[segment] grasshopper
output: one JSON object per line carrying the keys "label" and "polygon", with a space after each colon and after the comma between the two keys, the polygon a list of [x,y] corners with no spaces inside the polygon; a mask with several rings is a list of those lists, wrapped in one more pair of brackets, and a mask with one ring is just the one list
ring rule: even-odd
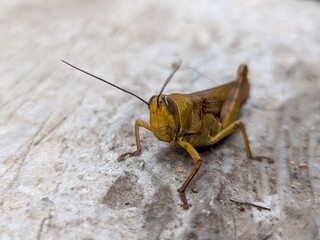
{"label": "grasshopper", "polygon": [[202,159],[199,153],[197,152],[196,147],[212,146],[235,131],[240,129],[242,134],[246,149],[247,154],[249,158],[260,161],[264,158],[268,160],[269,163],[273,162],[272,158],[260,156],[253,157],[244,125],[238,118],[239,109],[249,96],[250,86],[247,76],[248,74],[248,68],[245,64],[239,65],[237,73],[236,80],[217,87],[188,94],[173,93],[168,95],[162,93],[168,83],[180,67],[181,62],[176,66],[174,70],[167,79],[159,94],[152,96],[148,102],[136,95],[105,80],[72,65],[62,60],[66,64],[97,79],[113,86],[136,97],[148,105],[150,116],[150,123],[142,120],[136,120],[135,125],[135,133],[137,150],[133,152],[124,153],[117,160],[122,161],[127,156],[131,157],[140,155],[142,150],[140,142],[139,128],[141,127],[151,131],[158,140],[177,145],[185,149],[192,158],[195,165],[192,171],[186,180],[178,190],[183,208],[187,209],[191,206],[188,202],[185,193],[187,187],[202,165]]}

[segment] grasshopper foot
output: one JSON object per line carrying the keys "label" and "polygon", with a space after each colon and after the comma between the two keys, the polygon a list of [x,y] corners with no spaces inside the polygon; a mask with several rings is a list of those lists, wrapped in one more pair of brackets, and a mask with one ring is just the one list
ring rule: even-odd
{"label": "grasshopper foot", "polygon": [[125,153],[119,156],[118,158],[118,162],[123,161],[127,155],[130,157],[132,157],[137,156],[141,154],[141,151],[134,151],[136,152],[131,152]]}
{"label": "grasshopper foot", "polygon": [[193,205],[186,202],[184,203],[182,203],[181,206],[182,206],[184,210],[188,210],[190,206],[191,207]]}
{"label": "grasshopper foot", "polygon": [[264,159],[266,159],[267,160],[269,164],[274,163],[274,160],[272,158],[265,156],[256,156],[251,158],[254,160],[261,161]]}
{"label": "grasshopper foot", "polygon": [[187,200],[186,196],[184,192],[181,192],[179,191],[180,198],[182,202],[181,206],[182,206],[184,210],[188,210],[192,205],[187,202]]}

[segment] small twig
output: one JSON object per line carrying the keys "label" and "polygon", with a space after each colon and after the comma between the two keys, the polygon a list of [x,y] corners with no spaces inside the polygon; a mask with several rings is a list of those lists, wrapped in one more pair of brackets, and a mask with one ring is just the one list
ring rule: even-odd
{"label": "small twig", "polygon": [[257,204],[251,203],[244,201],[239,200],[232,198],[230,198],[231,201],[239,203],[253,206],[259,208],[266,210],[271,211],[271,209],[267,207],[262,206]]}

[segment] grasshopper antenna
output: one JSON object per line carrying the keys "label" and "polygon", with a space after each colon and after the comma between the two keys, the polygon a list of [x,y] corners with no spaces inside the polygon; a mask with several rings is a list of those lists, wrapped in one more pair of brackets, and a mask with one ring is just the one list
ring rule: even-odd
{"label": "grasshopper antenna", "polygon": [[158,96],[157,97],[157,105],[159,108],[159,100],[160,96],[165,88],[166,86],[172,78],[176,72],[177,72],[181,65],[182,61],[181,59],[175,68],[169,76],[163,86]]}
{"label": "grasshopper antenna", "polygon": [[149,106],[149,104],[144,100],[140,97],[133,93],[120,87],[101,78],[92,74],[77,67],[63,60],[60,60],[64,63],[84,73],[99,80],[123,91],[137,98]]}

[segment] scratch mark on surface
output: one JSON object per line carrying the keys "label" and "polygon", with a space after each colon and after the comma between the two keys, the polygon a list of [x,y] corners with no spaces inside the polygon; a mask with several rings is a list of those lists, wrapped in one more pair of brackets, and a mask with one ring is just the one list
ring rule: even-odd
{"label": "scratch mark on surface", "polygon": [[21,156],[22,160],[16,164],[18,165],[17,167],[16,174],[15,172],[13,179],[9,182],[8,186],[3,190],[5,191],[11,188],[18,178],[20,174],[20,172],[25,162],[25,161],[29,154],[32,149],[33,143],[36,137],[40,134],[44,127],[46,123],[50,118],[52,114],[50,114],[47,118],[42,124],[38,130],[35,134],[32,139],[28,145],[26,150],[18,157],[18,160]]}
{"label": "scratch mark on surface", "polygon": [[40,143],[41,143],[44,138],[48,138],[56,129],[58,129],[67,118],[67,116],[65,116],[59,120],[54,126],[50,128],[46,134],[45,134],[32,145],[36,146]]}
{"label": "scratch mark on surface", "polygon": [[[25,93],[27,94],[24,94],[21,101],[16,108],[13,109],[9,115],[7,119],[7,123],[9,123],[14,115],[15,115],[16,112],[28,102],[26,101],[32,93],[37,88],[35,87],[39,87],[38,85],[34,85]],[[6,103],[1,106],[2,109],[5,105],[9,104],[10,103]],[[11,103],[14,101],[9,102]],[[15,100],[18,101],[18,99]]]}
{"label": "scratch mark on surface", "polygon": [[37,236],[37,240],[40,240],[41,238],[41,236],[45,222],[47,219],[47,217],[44,217],[41,222],[40,225],[40,226]]}
{"label": "scratch mark on surface", "polygon": [[[45,224],[47,220],[51,221],[52,217],[53,217],[51,213],[52,211],[52,206],[49,207],[51,208],[49,208],[47,216],[43,218],[40,224],[40,225],[37,235],[37,240],[40,240],[41,239],[41,235],[42,235]],[[50,225],[50,222],[49,223]]]}
{"label": "scratch mark on surface", "polygon": [[[0,106],[1,109],[5,107],[7,105],[11,103],[15,100],[17,101],[20,98],[15,98],[15,96],[10,95],[9,97],[10,99],[8,100],[4,99],[2,100],[2,104]],[[26,89],[26,93],[22,95],[20,95],[23,100],[22,99],[22,103],[34,89],[40,85],[36,84],[38,81],[36,83],[31,86],[27,91]],[[24,80],[24,81],[19,80],[16,82],[12,84],[11,88],[18,88],[22,87],[19,85],[24,82],[29,77],[30,73],[26,76],[23,76]],[[17,79],[21,79],[23,77],[17,76]],[[25,85],[24,88],[25,90]]]}
{"label": "scratch mark on surface", "polygon": [[[90,82],[87,86],[87,87],[83,93],[81,98],[78,102],[77,100],[77,103],[72,112],[72,115],[74,115],[76,111],[78,106],[81,106],[87,94],[90,89],[91,84]],[[74,119],[73,117],[72,121]]]}
{"label": "scratch mark on surface", "polygon": [[237,228],[234,216],[233,212],[232,214],[232,218],[234,227],[235,234],[235,238],[233,239],[237,240]]}

